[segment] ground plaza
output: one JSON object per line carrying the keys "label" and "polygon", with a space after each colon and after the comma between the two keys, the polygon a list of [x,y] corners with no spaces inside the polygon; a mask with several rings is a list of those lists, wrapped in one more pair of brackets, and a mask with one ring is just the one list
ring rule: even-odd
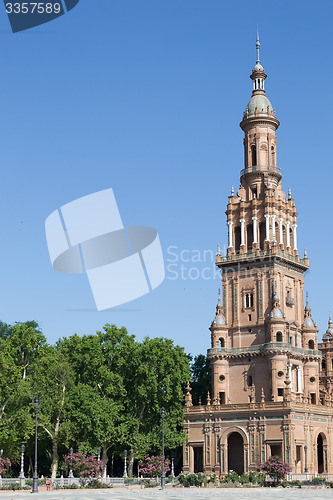
{"label": "ground plaza", "polygon": [[15,500],[27,499],[34,500],[91,500],[108,499],[112,500],[135,499],[171,498],[169,499],[193,498],[203,500],[207,499],[244,500],[251,498],[262,499],[267,498],[274,499],[311,498],[319,500],[329,498],[333,498],[333,490],[329,488],[314,487],[296,488],[218,488],[169,488],[163,491],[159,489],[138,489],[130,488],[118,488],[98,491],[94,490],[67,490],[46,492],[41,489],[38,494],[33,494],[29,491],[21,492],[0,492],[0,498]]}

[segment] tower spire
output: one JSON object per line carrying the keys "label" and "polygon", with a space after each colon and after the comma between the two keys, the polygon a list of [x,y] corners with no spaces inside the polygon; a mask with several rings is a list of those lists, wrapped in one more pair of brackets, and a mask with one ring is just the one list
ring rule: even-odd
{"label": "tower spire", "polygon": [[260,47],[259,37],[258,24],[257,27],[257,34],[256,45],[257,57],[256,64],[260,64],[260,57],[259,53]]}

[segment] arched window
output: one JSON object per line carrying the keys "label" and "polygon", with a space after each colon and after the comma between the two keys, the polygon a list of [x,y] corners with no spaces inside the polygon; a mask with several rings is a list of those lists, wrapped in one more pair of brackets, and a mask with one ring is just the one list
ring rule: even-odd
{"label": "arched window", "polygon": [[225,339],[221,337],[219,340],[220,344],[220,347],[224,348],[225,346]]}
{"label": "arched window", "polygon": [[249,376],[248,377],[248,386],[251,387],[252,387],[253,383],[253,380],[251,375]]}
{"label": "arched window", "polygon": [[326,371],[326,361],[324,358],[322,361],[322,370],[325,371]]}
{"label": "arched window", "polygon": [[276,166],[276,160],[274,146],[271,146],[271,162],[272,166]]}
{"label": "arched window", "polygon": [[266,226],[265,222],[261,222],[259,226],[259,237],[260,249],[263,250],[264,248],[264,244],[266,237]]}
{"label": "arched window", "polygon": [[252,251],[253,235],[253,225],[251,224],[247,226],[247,231],[246,229],[247,235],[247,251],[250,252]]}
{"label": "arched window", "polygon": [[257,158],[256,147],[257,146],[253,145],[251,147],[251,152],[252,166],[255,166],[257,163]]}
{"label": "arched window", "polygon": [[308,345],[309,349],[314,349],[314,340],[310,339],[312,340],[309,340]]}
{"label": "arched window", "polygon": [[254,301],[253,297],[253,293],[246,293],[244,297],[245,301],[245,308],[252,308],[253,306]]}
{"label": "arched window", "polygon": [[282,337],[283,339],[282,335],[282,331],[281,333],[280,331],[276,333],[276,341],[278,342],[282,342]]}
{"label": "arched window", "polygon": [[283,242],[285,249],[287,244],[286,230],[286,226],[283,225],[282,227],[283,229]]}
{"label": "arched window", "polygon": [[292,249],[294,245],[293,244],[293,231],[290,227],[289,231],[290,235],[290,246]]}
{"label": "arched window", "polygon": [[241,229],[240,227],[236,227],[234,231],[235,243],[235,252],[238,253],[239,253],[240,248],[241,234]]}

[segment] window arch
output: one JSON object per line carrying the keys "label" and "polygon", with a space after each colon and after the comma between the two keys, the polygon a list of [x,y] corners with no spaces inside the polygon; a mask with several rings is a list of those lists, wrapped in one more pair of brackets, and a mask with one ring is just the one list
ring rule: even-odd
{"label": "window arch", "polygon": [[247,239],[247,251],[250,252],[252,251],[253,235],[253,225],[251,224],[250,223],[247,227],[246,231]]}
{"label": "window arch", "polygon": [[309,350],[310,349],[314,349],[314,340],[310,339],[308,343]]}
{"label": "window arch", "polygon": [[272,166],[276,166],[276,158],[274,146],[271,146],[271,164]]}
{"label": "window arch", "polygon": [[259,226],[259,237],[260,249],[263,250],[264,248],[264,244],[266,237],[266,226],[265,222],[261,222]]}
{"label": "window arch", "polygon": [[241,229],[240,227],[236,227],[234,231],[235,243],[235,252],[238,253],[239,253],[240,248],[241,236]]}
{"label": "window arch", "polygon": [[255,145],[251,145],[251,162],[252,166],[256,166],[257,162],[257,154],[256,147]]}
{"label": "window arch", "polygon": [[324,358],[322,361],[322,370],[325,371],[326,371],[326,361]]}
{"label": "window arch", "polygon": [[253,383],[253,379],[251,375],[249,375],[248,378],[248,386],[251,387],[252,387]]}
{"label": "window arch", "polygon": [[222,336],[221,338],[219,338],[220,347],[224,348],[225,346],[225,340]]}
{"label": "window arch", "polygon": [[276,334],[276,341],[278,342],[282,342],[283,340],[283,336],[281,331],[278,331]]}

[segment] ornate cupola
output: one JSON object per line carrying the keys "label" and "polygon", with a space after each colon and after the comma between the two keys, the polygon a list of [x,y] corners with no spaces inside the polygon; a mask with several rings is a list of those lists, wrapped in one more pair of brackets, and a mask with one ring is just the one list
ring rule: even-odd
{"label": "ornate cupola", "polygon": [[315,328],[315,324],[312,318],[311,309],[309,305],[308,297],[308,293],[306,296],[306,305],[304,311],[304,327],[311,328]]}
{"label": "ornate cupola", "polygon": [[277,290],[275,290],[272,301],[272,310],[270,314],[270,318],[273,319],[283,319],[283,314],[280,308],[280,303],[279,298],[277,294]]}
{"label": "ornate cupola", "polygon": [[329,313],[328,327],[323,337],[323,341],[329,342],[333,341],[333,328],[332,324],[331,311]]}
{"label": "ornate cupola", "polygon": [[318,345],[317,336],[318,331],[317,326],[312,317],[311,310],[308,299],[308,292],[306,295],[306,305],[304,309],[303,332],[303,347],[310,349],[318,349]]}
{"label": "ornate cupola", "polygon": [[276,118],[275,111],[266,95],[265,88],[265,80],[267,76],[263,67],[260,61],[259,49],[260,49],[259,35],[257,34],[256,48],[257,54],[257,58],[256,63],[252,70],[250,77],[253,82],[253,88],[252,95],[248,103],[240,126],[245,133],[244,146],[244,155],[245,169],[241,172],[245,176],[244,181],[247,181],[258,197],[258,183],[260,180],[260,173],[270,174],[266,179],[266,186],[269,178],[271,184],[271,188],[275,188],[281,179],[281,172],[277,169],[276,150],[276,139],[275,132],[279,126],[279,122]]}
{"label": "ornate cupola", "polygon": [[210,328],[211,332],[211,343],[212,347],[226,347],[227,341],[226,335],[227,331],[227,325],[226,320],[223,313],[223,307],[221,303],[220,292],[219,289],[218,302],[216,308],[216,314]]}

